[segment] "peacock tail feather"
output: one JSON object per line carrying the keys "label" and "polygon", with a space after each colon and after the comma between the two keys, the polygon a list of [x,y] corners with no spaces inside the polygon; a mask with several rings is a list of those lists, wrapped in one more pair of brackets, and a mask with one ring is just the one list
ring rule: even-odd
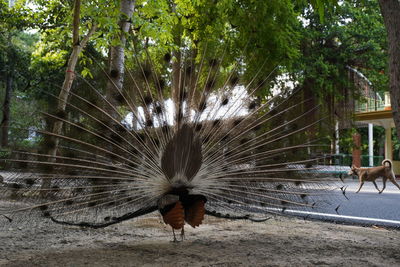
{"label": "peacock tail feather", "polygon": [[[115,85],[112,93],[106,93],[100,80],[110,81],[112,74],[105,72],[99,79],[89,80],[79,76],[66,104],[66,110],[55,110],[42,113],[46,125],[63,122],[62,134],[54,134],[48,126],[41,129],[20,129],[41,142],[31,150],[14,149],[3,153],[0,189],[0,201],[9,204],[0,209],[0,226],[18,223],[33,223],[48,220],[60,223],[98,228],[117,223],[159,210],[165,221],[175,229],[183,228],[183,220],[194,227],[199,226],[205,214],[218,217],[261,221],[273,214],[282,214],[287,209],[310,210],[329,201],[336,180],[326,167],[325,152],[329,150],[330,119],[323,107],[314,104],[297,89],[282,89],[274,95],[262,98],[260,93],[270,81],[270,77],[262,73],[262,65],[256,76],[246,80],[240,76],[246,66],[239,62],[228,69],[222,65],[223,59],[208,59],[204,56],[196,61],[189,55],[181,61],[178,72],[170,70],[171,55],[166,54],[163,63],[134,57],[135,66],[127,69],[123,89]],[[57,148],[57,155],[49,155],[48,150]],[[165,74],[175,75],[175,82]],[[52,96],[55,102],[62,101],[56,96]],[[160,63],[165,73],[160,73]]]}

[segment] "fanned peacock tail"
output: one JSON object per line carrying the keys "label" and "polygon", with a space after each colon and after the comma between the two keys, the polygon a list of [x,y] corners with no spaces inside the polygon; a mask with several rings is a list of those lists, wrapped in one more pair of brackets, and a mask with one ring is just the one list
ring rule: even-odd
{"label": "fanned peacock tail", "polygon": [[[266,219],[271,214],[280,214],[287,209],[312,209],[328,200],[334,179],[321,164],[328,142],[323,138],[330,130],[328,117],[320,106],[314,106],[295,88],[267,98],[259,98],[259,92],[269,81],[269,77],[260,73],[245,82],[240,75],[244,67],[239,63],[225,73],[221,72],[220,60],[202,58],[198,60],[183,60],[178,73],[179,84],[174,89],[171,80],[159,74],[155,63],[148,59],[141,64],[137,57],[135,67],[127,70],[124,89],[115,88],[111,98],[99,87],[94,86],[97,82],[80,78],[69,97],[66,111],[42,112],[48,123],[63,122],[62,135],[54,134],[45,128],[29,132],[41,141],[41,145],[29,151],[16,149],[4,155],[0,199],[14,203],[10,208],[0,210],[0,224],[31,223],[43,220],[90,227],[103,227],[159,210],[165,221],[175,229],[183,228],[184,221],[194,227],[200,225],[205,214],[219,217],[258,220]],[[59,142],[57,156],[49,156],[46,151],[56,146],[56,138]],[[166,64],[171,61],[171,55],[166,54]],[[105,73],[102,78],[111,78]]]}

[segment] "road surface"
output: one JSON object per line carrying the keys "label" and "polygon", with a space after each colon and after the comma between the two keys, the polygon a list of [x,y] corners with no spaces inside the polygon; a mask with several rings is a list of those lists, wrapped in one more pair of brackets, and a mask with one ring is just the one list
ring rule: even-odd
{"label": "road surface", "polygon": [[[336,193],[338,197],[334,201],[322,208],[316,208],[311,211],[305,211],[285,210],[285,213],[298,215],[304,217],[315,219],[329,220],[341,223],[349,223],[370,225],[385,226],[400,228],[400,190],[388,181],[385,191],[380,195],[371,182],[366,182],[359,193],[355,193],[359,185],[357,180],[347,179],[344,184],[346,188],[346,196],[348,199],[344,198],[342,192],[338,189]],[[377,179],[378,188],[382,188],[382,183],[381,179]]]}

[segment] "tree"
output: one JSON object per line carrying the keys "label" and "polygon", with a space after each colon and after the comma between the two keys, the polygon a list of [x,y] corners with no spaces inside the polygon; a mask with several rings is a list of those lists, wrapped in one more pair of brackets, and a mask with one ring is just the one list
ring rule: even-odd
{"label": "tree", "polygon": [[[61,103],[65,101],[73,72],[64,72],[70,58],[75,58],[76,72],[90,78],[92,72],[100,72],[101,68],[109,70],[106,64],[102,65],[106,57],[104,52],[111,47],[118,47],[122,42],[121,38],[126,37],[128,45],[131,37],[135,48],[125,52],[133,60],[126,62],[124,67],[139,70],[141,65],[149,65],[154,68],[156,76],[166,79],[173,66],[188,66],[191,62],[198,66],[203,55],[206,61],[217,63],[220,72],[214,84],[206,77],[211,71],[211,67],[207,65],[200,76],[202,86],[211,85],[215,89],[222,87],[222,83],[238,61],[237,72],[243,74],[242,85],[254,80],[250,89],[256,88],[260,99],[270,92],[271,83],[264,81],[265,77],[272,72],[274,76],[278,74],[275,70],[277,66],[290,66],[298,57],[299,34],[297,30],[299,23],[294,3],[303,1],[254,1],[250,0],[228,1],[216,1],[210,0],[198,1],[184,0],[180,1],[164,0],[137,0],[134,14],[129,21],[129,15],[121,18],[120,9],[125,2],[132,5],[134,1],[83,1],[80,9],[81,17],[80,34],[85,35],[94,23],[98,28],[87,45],[87,51],[82,50],[79,57],[70,48],[73,8],[74,1],[40,0],[31,1],[38,7],[34,12],[22,8],[18,14],[2,16],[14,21],[20,18],[19,23],[24,29],[33,28],[38,29],[41,37],[32,56],[31,70],[35,73],[30,78],[29,95],[37,100],[44,99],[51,105],[60,86],[66,76]],[[187,77],[176,72],[175,78],[181,75],[181,79],[167,80],[165,84],[172,84],[173,92],[164,91],[165,97],[179,97],[181,89],[177,84],[184,84]],[[121,34],[121,22],[134,25],[134,36]],[[330,3],[335,1],[313,1],[312,3],[319,12],[325,8],[325,2]],[[194,85],[188,93],[194,104],[201,100],[195,97]],[[98,86],[100,92],[106,94],[110,91],[103,86]],[[173,55],[166,65],[163,59],[166,54]],[[119,79],[122,79],[123,64],[119,64]],[[158,81],[149,85],[154,90],[158,85]],[[199,73],[199,67],[192,72],[193,77]],[[179,48],[184,52],[179,60]],[[54,112],[62,112],[62,105]],[[73,87],[83,82],[78,80]],[[141,99],[136,93],[133,98]],[[95,80],[96,85],[104,85]],[[100,67],[93,65],[94,60]]]}
{"label": "tree", "polygon": [[338,115],[335,120],[346,115],[350,115],[351,107],[346,107],[359,92],[354,91],[354,82],[349,73],[350,69],[364,74],[372,83],[375,91],[385,91],[388,80],[384,74],[386,57],[386,40],[384,36],[384,27],[382,19],[377,9],[377,3],[372,1],[358,2],[360,1],[345,1],[333,11],[326,11],[323,22],[308,8],[303,9],[303,25],[300,31],[302,35],[301,48],[302,56],[291,73],[299,83],[305,94],[305,99],[314,99],[314,101],[321,102],[329,113]]}
{"label": "tree", "polygon": [[[80,8],[81,3],[80,0],[75,0],[74,4],[73,19],[73,49],[68,62],[64,81],[60,92],[58,97],[57,110],[56,112],[59,114],[64,113],[67,105],[67,100],[73,81],[75,77],[75,68],[80,54],[82,50],[86,45],[90,38],[97,29],[97,25],[94,22],[91,27],[85,36],[81,40],[79,30],[80,22]],[[58,120],[53,123],[51,138],[53,142],[47,154],[51,157],[47,158],[51,162],[55,162],[59,141],[58,136],[62,133],[63,122],[62,120]],[[51,183],[51,179],[44,179],[42,184],[42,188],[48,188]]]}
{"label": "tree", "polygon": [[[373,1],[346,1],[335,7],[325,11],[323,20],[307,5],[298,7],[302,12],[302,25],[299,30],[301,34],[301,51],[302,55],[289,72],[298,83],[298,87],[302,90],[305,102],[303,108],[307,110],[318,103],[322,104],[320,108],[311,113],[310,117],[315,116],[319,113],[329,114],[330,122],[344,128],[351,127],[348,122],[353,111],[352,104],[354,99],[359,95],[351,75],[349,75],[349,70],[355,70],[364,74],[372,83],[375,90],[382,91],[386,89],[387,79],[384,74],[386,55],[385,51],[386,41],[384,37],[384,27],[382,19],[378,11],[378,4]],[[321,129],[314,128],[310,131],[311,135],[321,134]],[[332,143],[332,150],[336,147]],[[336,141],[333,137],[332,142]]]}
{"label": "tree", "polygon": [[[108,69],[109,73],[109,77],[106,90],[107,96],[107,100],[116,107],[116,96],[118,96],[122,90],[125,70],[125,48],[127,40],[126,36],[130,30],[135,0],[121,0],[120,5],[120,16],[119,27],[118,31],[119,35],[116,39],[112,41],[109,50]],[[109,112],[115,116],[115,111],[109,108]]]}
{"label": "tree", "polygon": [[351,87],[348,78],[348,67],[356,69],[364,74],[374,85],[376,91],[384,91],[388,82],[384,73],[385,67],[386,53],[385,48],[386,44],[386,40],[382,34],[384,31],[384,26],[381,17],[377,11],[377,3],[373,2],[357,3],[360,1],[346,1],[333,12],[326,12],[322,23],[314,13],[307,9],[304,11],[303,18],[305,22],[301,30],[302,34],[301,50],[303,55],[296,65],[295,74],[296,78],[302,82],[306,80],[315,94],[322,98],[329,94],[333,94],[340,97],[341,89]]}
{"label": "tree", "polygon": [[7,7],[6,1],[0,1],[0,14],[1,18],[0,25],[0,46],[1,50],[0,55],[0,62],[2,67],[0,70],[0,77],[4,79],[5,88],[3,104],[1,108],[2,114],[2,119],[0,124],[1,130],[1,147],[7,147],[9,143],[10,122],[12,106],[13,94],[16,89],[27,86],[25,85],[29,83],[29,52],[29,38],[27,38],[28,34],[21,33],[23,28],[27,25],[29,20],[27,18],[29,14],[18,2],[16,6],[14,2]]}
{"label": "tree", "polygon": [[380,9],[383,17],[384,22],[386,27],[388,40],[389,68],[389,88],[391,96],[391,101],[392,111],[394,122],[396,127],[397,133],[398,138],[400,139],[400,15],[400,0],[379,0]]}
{"label": "tree", "polygon": [[[79,30],[80,18],[80,0],[75,0],[74,5],[73,28],[73,49],[68,62],[65,77],[58,99],[57,112],[64,112],[67,104],[67,99],[73,82],[75,77],[75,69],[79,56],[83,49],[86,45],[90,38],[97,29],[97,26],[94,22],[91,27],[85,36],[81,40]],[[60,134],[62,128],[63,122],[59,120],[55,122],[53,128],[52,133],[56,136]],[[54,147],[49,151],[49,155],[55,156],[56,154],[58,143],[58,138],[55,138],[54,143]]]}
{"label": "tree", "polygon": [[[277,74],[274,70],[279,65],[289,65],[298,57],[298,34],[295,29],[299,23],[291,1],[252,1],[248,0],[232,1],[176,1],[165,0],[161,1],[137,1],[137,16],[134,21],[134,27],[137,33],[137,46],[142,47],[146,46],[156,67],[162,63],[163,55],[168,53],[173,57],[169,57],[168,63],[184,65],[186,57],[186,63],[192,61],[199,63],[202,58],[209,60],[215,59],[220,68],[231,69],[240,57],[243,64],[238,66],[239,70],[245,72],[243,83],[250,81],[259,73],[262,78],[273,72],[273,76]],[[182,84],[176,74],[172,84],[172,88],[178,88],[177,84]],[[264,92],[260,89],[260,95],[267,92],[270,84],[266,83],[264,87]],[[167,71],[169,69],[160,67],[157,70]],[[146,42],[149,38],[152,42]],[[178,54],[182,54],[182,60]],[[205,72],[210,71],[206,67]]]}
{"label": "tree", "polygon": [[7,43],[9,44],[6,49],[6,56],[7,60],[6,67],[6,77],[5,94],[2,109],[3,116],[2,120],[0,124],[1,130],[1,147],[8,147],[8,136],[10,120],[10,107],[11,97],[13,89],[14,74],[15,68],[15,63],[14,59],[17,53],[16,52],[11,45],[11,39],[12,37],[10,32],[7,37]]}

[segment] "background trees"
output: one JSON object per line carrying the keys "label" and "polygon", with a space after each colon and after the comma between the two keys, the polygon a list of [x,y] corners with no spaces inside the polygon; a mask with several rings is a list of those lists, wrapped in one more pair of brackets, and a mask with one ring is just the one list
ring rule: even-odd
{"label": "background trees", "polygon": [[386,45],[385,30],[382,18],[377,10],[379,4],[374,1],[367,1],[359,3],[355,1],[346,1],[334,10],[325,12],[324,21],[320,21],[319,16],[305,8],[302,16],[303,24],[300,30],[301,34],[301,56],[296,65],[295,75],[303,86],[308,86],[318,95],[331,94],[340,95],[343,88],[351,87],[351,83],[348,79],[349,67],[356,69],[364,74],[372,83],[377,91],[382,91],[386,89],[388,84],[388,79],[385,74],[387,54],[385,49]]}
{"label": "background trees", "polygon": [[[33,44],[37,41],[37,37],[23,31],[29,24],[26,18],[30,12],[21,5],[17,4],[13,6],[7,2],[1,0],[0,5],[0,37],[0,87],[2,99],[1,104],[2,117],[0,125],[1,129],[1,146],[7,146],[10,138],[9,134],[11,131],[11,139],[17,139],[21,137],[15,129],[9,130],[11,118],[17,115],[17,111],[21,112],[22,117],[14,123],[14,126],[24,127],[28,127],[35,124],[31,116],[24,117],[28,112],[26,98],[31,78],[31,72],[29,68],[30,64],[30,56],[33,51]],[[14,90],[19,87],[19,90]]]}
{"label": "background trees", "polygon": [[[97,88],[107,95],[113,85],[106,86],[106,76],[114,77],[116,66],[113,52],[126,46],[125,55],[126,61],[119,65],[117,78],[122,82],[124,69],[129,69],[140,81],[141,73],[137,62],[142,62],[146,73],[150,67],[155,70],[163,83],[173,88],[172,92],[166,92],[166,97],[180,97],[179,65],[186,64],[194,69],[193,76],[199,69],[195,66],[204,55],[210,61],[217,59],[222,73],[228,73],[239,57],[242,63],[238,71],[244,74],[241,82],[245,83],[254,78],[256,86],[262,86],[258,93],[261,100],[270,93],[274,83],[280,83],[281,79],[271,79],[285,73],[317,101],[332,104],[344,98],[343,92],[348,92],[352,85],[348,72],[350,67],[361,72],[374,84],[376,90],[386,90],[388,85],[387,56],[387,46],[382,18],[379,13],[377,1],[346,1],[338,5],[336,1],[299,1],[253,1],[249,0],[223,1],[159,0],[111,1],[83,1],[80,10],[79,36],[85,36],[93,25],[97,27],[78,59],[76,71],[90,81]],[[74,1],[39,0],[17,1],[15,8],[9,8],[6,0],[0,0],[0,44],[2,48],[0,53],[2,102],[11,99],[10,111],[19,111],[11,115],[11,128],[7,128],[7,105],[3,105],[3,146],[7,145],[5,140],[27,143],[27,132],[13,130],[16,125],[22,128],[45,127],[45,123],[35,117],[25,115],[35,109],[42,110],[54,105],[54,95],[58,95],[65,76],[65,72],[72,51],[72,34]],[[77,79],[71,90],[77,85],[84,89],[84,81]],[[7,77],[12,77],[14,85],[7,87]],[[194,88],[188,93],[198,102]],[[265,76],[272,73],[272,78],[265,83]],[[12,87],[14,93],[6,95],[7,89]],[[135,90],[131,88],[129,94],[135,97]],[[158,82],[150,85],[155,91]],[[220,86],[217,79],[214,88]],[[224,49],[228,49],[231,53],[224,53]],[[25,107],[28,113],[21,112]]]}
{"label": "background trees", "polygon": [[[374,1],[345,1],[332,10],[325,10],[323,20],[308,8],[302,8],[302,24],[299,30],[301,34],[301,43],[300,48],[302,56],[294,63],[294,67],[290,72],[298,82],[304,93],[306,98],[310,98],[317,102],[322,103],[334,123],[339,123],[338,128],[351,128],[351,118],[353,110],[352,102],[360,96],[359,86],[355,86],[354,76],[363,75],[372,84],[372,88],[378,92],[386,91],[388,82],[386,62],[387,58],[385,30],[382,19],[378,9],[378,3]],[[347,152],[351,150],[352,144],[341,146]],[[342,134],[342,139],[347,139]],[[352,132],[345,131],[343,134]]]}

